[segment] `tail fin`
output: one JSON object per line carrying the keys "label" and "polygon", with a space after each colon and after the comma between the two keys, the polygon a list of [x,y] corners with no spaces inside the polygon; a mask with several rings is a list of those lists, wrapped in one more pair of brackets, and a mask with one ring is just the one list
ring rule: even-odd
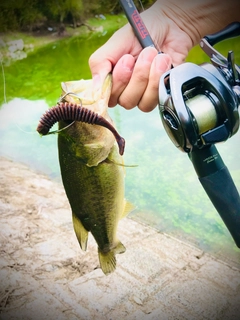
{"label": "tail fin", "polygon": [[72,214],[73,225],[74,227],[75,233],[77,237],[79,243],[82,250],[85,251],[87,250],[88,232],[84,227],[78,217],[73,213]]}
{"label": "tail fin", "polygon": [[104,274],[107,275],[115,271],[116,267],[116,259],[115,255],[118,254],[123,253],[127,250],[126,249],[122,243],[120,241],[117,246],[113,249],[105,253],[106,252],[102,252],[99,248],[98,251],[100,266]]}

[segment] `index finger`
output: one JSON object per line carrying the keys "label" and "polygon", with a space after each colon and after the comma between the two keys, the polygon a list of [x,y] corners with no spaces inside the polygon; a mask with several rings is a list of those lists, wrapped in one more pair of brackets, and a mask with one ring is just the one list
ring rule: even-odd
{"label": "index finger", "polygon": [[123,27],[114,33],[108,41],[91,55],[89,59],[89,65],[95,85],[99,85],[100,86],[103,82],[107,74],[111,72],[118,61],[122,56],[126,54],[130,54],[136,57],[142,49],[136,38],[130,25],[128,24]]}

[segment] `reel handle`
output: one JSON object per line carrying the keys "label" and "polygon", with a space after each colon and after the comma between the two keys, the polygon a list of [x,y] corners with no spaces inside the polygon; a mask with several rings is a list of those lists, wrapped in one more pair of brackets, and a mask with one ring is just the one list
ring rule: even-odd
{"label": "reel handle", "polygon": [[211,46],[213,46],[219,42],[220,42],[229,38],[235,37],[240,35],[240,22],[233,22],[223,29],[213,34],[208,35],[204,37]]}
{"label": "reel handle", "polygon": [[227,167],[225,165],[214,144],[212,146],[202,149],[194,149],[189,155],[198,176],[199,180],[208,196],[224,222],[236,244],[240,249],[240,196]]}

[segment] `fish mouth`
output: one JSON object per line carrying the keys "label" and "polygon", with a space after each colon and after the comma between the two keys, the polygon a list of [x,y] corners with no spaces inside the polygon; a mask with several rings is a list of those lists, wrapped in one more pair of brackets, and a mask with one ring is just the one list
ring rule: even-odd
{"label": "fish mouth", "polygon": [[104,80],[100,88],[95,88],[93,80],[94,79],[84,80],[61,82],[62,94],[59,102],[64,102],[79,103],[97,113],[103,116],[105,116],[107,112],[108,106],[108,102],[111,94],[112,82],[112,77],[109,73]]}

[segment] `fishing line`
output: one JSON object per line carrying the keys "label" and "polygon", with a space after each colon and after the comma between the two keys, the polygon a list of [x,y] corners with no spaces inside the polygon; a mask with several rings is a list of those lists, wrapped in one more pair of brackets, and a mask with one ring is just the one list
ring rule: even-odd
{"label": "fishing line", "polygon": [[145,10],[143,4],[141,0],[139,0],[140,5],[143,12]]}
{"label": "fishing line", "polygon": [[3,60],[1,59],[2,77],[3,75],[3,95],[4,101],[7,105],[6,90],[6,82],[4,68],[3,64]]}
{"label": "fishing line", "polygon": [[67,101],[65,100],[64,99],[67,95],[71,95],[77,97],[80,102],[80,106],[82,106],[82,101],[76,93],[72,92],[68,91],[70,92],[65,93],[62,97],[61,96],[57,103],[59,104],[64,101]]}
{"label": "fishing line", "polygon": [[34,131],[26,131],[19,126],[19,125],[15,123],[15,126],[21,131],[26,134],[36,134],[36,132]]}
{"label": "fishing line", "polygon": [[[76,93],[72,92],[68,92],[66,93],[61,97],[60,98],[57,103],[58,104],[59,104],[64,101],[67,101],[64,99],[67,95],[71,95],[77,97],[80,102],[80,108],[82,105],[82,101]],[[62,128],[57,130],[51,131],[48,132],[47,135],[53,134],[57,134],[67,129],[75,123],[77,121],[72,121],[70,124]]]}
{"label": "fishing line", "polygon": [[69,125],[66,126],[61,129],[56,130],[52,131],[49,131],[46,135],[52,134],[56,134],[61,132],[65,130],[74,124],[76,121],[72,121]]}
{"label": "fishing line", "polygon": [[[161,51],[156,40],[156,39],[153,38],[153,42],[155,46],[158,51],[158,52],[162,52]],[[145,10],[145,9],[141,0],[138,0],[140,4],[142,11],[143,13]]]}
{"label": "fishing line", "polygon": [[[157,40],[156,42],[156,35],[154,36],[155,38],[151,38],[151,36],[146,28],[145,24],[142,18],[135,5],[133,0],[129,0],[125,1],[124,0],[120,0],[121,5],[126,16],[128,20],[134,31],[135,35],[143,49],[147,47],[153,47],[157,49],[158,53],[162,53],[162,52],[159,47],[158,42]],[[141,13],[145,11],[143,4],[141,0],[138,0],[140,5],[142,9]]]}
{"label": "fishing line", "polygon": [[[3,82],[3,99],[5,104],[7,104],[6,87],[6,79],[4,69],[3,61],[4,60],[0,59],[2,72]],[[63,101],[66,96],[71,94],[71,95],[75,96],[79,99],[81,106],[82,104],[81,99],[75,93],[71,92],[67,92],[66,94],[59,99],[58,104]],[[18,130],[26,134],[36,134],[35,130],[33,131],[26,131],[23,129],[15,122],[14,124]],[[47,134],[56,134],[68,128],[72,125],[73,125],[75,121],[74,121],[65,127],[61,129],[50,132]]]}
{"label": "fishing line", "polygon": [[[4,68],[3,61],[4,60],[0,59],[1,63],[2,74],[3,80],[3,99],[5,104],[8,104],[6,92],[6,80]],[[35,134],[35,132],[31,131],[32,132],[28,132],[24,130],[20,127],[18,127],[20,126],[16,123],[13,124],[21,131],[27,134]]]}

